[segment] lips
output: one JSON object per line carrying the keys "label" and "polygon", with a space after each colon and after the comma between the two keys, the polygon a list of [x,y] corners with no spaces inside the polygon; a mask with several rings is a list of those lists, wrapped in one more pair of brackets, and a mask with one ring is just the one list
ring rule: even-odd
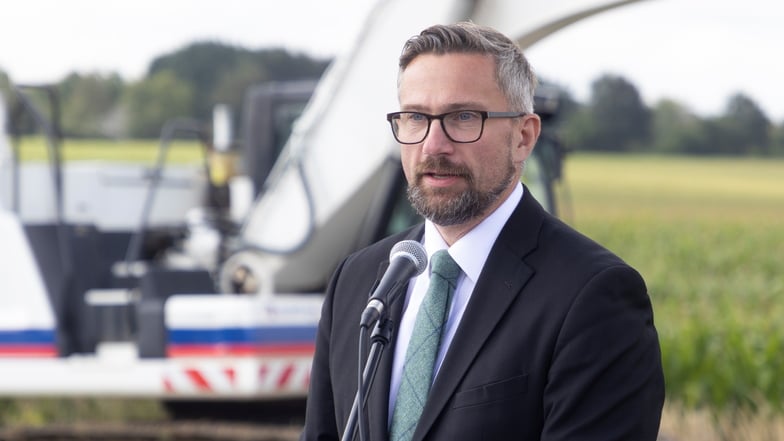
{"label": "lips", "polygon": [[[455,186],[467,180],[464,175],[458,173],[437,171],[439,172],[426,172],[419,175],[417,180],[418,184],[432,191],[439,193],[448,189],[456,188]],[[459,188],[463,188],[461,184]]]}
{"label": "lips", "polygon": [[433,190],[451,188],[460,182],[467,182],[470,186],[471,178],[471,174],[464,166],[453,163],[443,156],[428,156],[417,166],[415,176],[417,185],[425,184]]}
{"label": "lips", "polygon": [[462,176],[462,175],[454,173],[432,172],[424,172],[422,175],[430,177],[437,179],[443,179]]}

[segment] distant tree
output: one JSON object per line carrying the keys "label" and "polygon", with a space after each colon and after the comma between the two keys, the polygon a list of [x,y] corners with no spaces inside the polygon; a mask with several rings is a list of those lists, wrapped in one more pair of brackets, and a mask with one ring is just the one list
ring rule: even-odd
{"label": "distant tree", "polygon": [[665,153],[677,153],[700,154],[710,153],[713,149],[703,120],[693,113],[685,106],[671,99],[663,99],[657,103],[653,110],[652,137],[652,147],[656,152]]}
{"label": "distant tree", "polygon": [[773,126],[771,130],[770,149],[770,154],[774,156],[784,157],[784,120],[778,124]]}
{"label": "distant tree", "polygon": [[601,143],[600,134],[592,110],[590,106],[577,104],[573,110],[565,115],[559,126],[560,137],[568,149],[583,150],[607,150],[595,147]]}
{"label": "distant tree", "polygon": [[158,137],[164,124],[169,120],[178,117],[189,117],[192,107],[193,93],[189,85],[178,78],[173,72],[163,70],[145,79],[128,86],[122,98],[124,110],[127,117],[129,135],[133,137],[148,138]]}
{"label": "distant tree", "polygon": [[[151,64],[148,72],[150,76],[165,70],[173,72],[175,76],[188,83],[193,92],[193,107],[191,115],[197,118],[209,118],[217,97],[228,98],[236,102],[246,86],[252,81],[303,79],[309,78],[316,79],[321,75],[328,64],[328,60],[318,60],[302,55],[294,55],[282,49],[266,49],[255,51],[214,42],[197,42],[175,52],[156,58]],[[236,80],[238,83],[230,84]]]}
{"label": "distant tree", "polygon": [[218,103],[227,104],[230,108],[235,110],[235,117],[239,118],[238,112],[243,108],[244,96],[248,88],[253,85],[269,80],[270,76],[264,65],[246,60],[240,61],[232,70],[224,72],[219,79],[214,88],[209,100],[213,105]]}
{"label": "distant tree", "polygon": [[0,68],[0,91],[6,99],[8,99],[8,95],[10,91],[11,84],[11,80],[8,74],[4,70]]}
{"label": "distant tree", "polygon": [[771,122],[753,99],[741,93],[736,93],[729,98],[724,114],[715,121],[717,133],[717,147],[720,153],[731,154],[769,154]]}
{"label": "distant tree", "polygon": [[209,116],[211,109],[214,104],[211,100],[213,96],[213,91],[222,75],[234,68],[241,56],[241,49],[236,47],[214,42],[196,42],[172,53],[158,57],[151,62],[148,72],[148,77],[152,77],[161,72],[166,71],[171,73],[178,79],[185,82],[193,92],[192,108],[188,113],[192,116],[199,118],[205,118]]}
{"label": "distant tree", "polygon": [[589,106],[592,120],[596,128],[595,138],[591,140],[589,147],[599,150],[614,151],[630,151],[639,148],[649,140],[651,119],[650,111],[643,102],[636,87],[623,77],[611,75],[604,75],[592,83],[592,93]]}
{"label": "distant tree", "polygon": [[64,135],[71,137],[97,137],[111,135],[116,135],[116,133],[110,133],[112,128],[110,124],[111,118],[117,108],[124,86],[123,80],[116,74],[103,75],[96,73],[83,75],[76,73],[72,73],[59,83],[59,88],[61,111],[61,124]]}
{"label": "distant tree", "polygon": [[249,55],[265,66],[269,74],[269,79],[273,81],[277,81],[307,79],[318,79],[332,60],[326,59],[318,59],[302,54],[298,54],[292,53],[283,49],[275,48],[271,49],[264,49],[253,52]]}
{"label": "distant tree", "polygon": [[565,118],[579,110],[580,104],[570,91],[567,89],[559,86],[559,118]]}

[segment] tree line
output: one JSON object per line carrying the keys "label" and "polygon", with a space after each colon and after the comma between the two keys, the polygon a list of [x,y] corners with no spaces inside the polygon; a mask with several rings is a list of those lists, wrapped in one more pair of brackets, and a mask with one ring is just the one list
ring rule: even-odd
{"label": "tree line", "polygon": [[[213,106],[219,103],[226,104],[237,113],[242,109],[244,93],[249,86],[270,81],[318,79],[329,64],[330,59],[318,59],[276,48],[253,50],[215,42],[196,42],[174,52],[157,57],[150,64],[145,76],[137,81],[127,82],[116,73],[71,73],[52,86],[58,98],[60,127],[63,137],[72,138],[158,138],[165,122],[175,118],[186,117],[210,122]],[[48,109],[50,104],[41,93],[30,93],[31,98],[42,109]],[[20,122],[22,133],[35,132],[35,126],[29,118]],[[0,91],[3,75],[0,71]]]}
{"label": "tree line", "polygon": [[[238,121],[245,92],[250,86],[264,82],[320,78],[331,61],[275,48],[252,50],[216,42],[197,42],[152,60],[145,77],[128,83],[116,73],[72,73],[53,86],[58,98],[61,131],[64,136],[82,138],[157,138],[166,121],[180,116],[209,122],[214,104],[228,104],[235,112]],[[620,152],[652,152],[661,153],[784,156],[784,121],[777,124],[771,121],[754,100],[741,92],[729,97],[723,113],[719,116],[701,117],[683,104],[671,99],[663,99],[651,107],[644,103],[635,85],[621,76],[606,74],[594,80],[587,103],[577,102],[565,88],[556,85],[561,104],[555,130],[567,147],[573,150]],[[29,119],[21,123],[22,132],[31,133],[36,129]],[[43,107],[48,106],[41,97],[33,97]],[[5,76],[0,70],[0,86]]]}
{"label": "tree line", "polygon": [[730,96],[722,113],[718,116],[702,117],[691,111],[688,106],[672,99],[662,99],[650,108],[643,102],[637,89],[631,82],[620,76],[606,74],[601,76],[592,83],[590,96],[587,103],[578,103],[564,90],[560,88],[561,102],[565,108],[561,117],[558,131],[565,144],[573,149],[614,152],[649,152],[670,154],[784,156],[784,121],[774,124],[755,101],[744,93],[739,92]]}

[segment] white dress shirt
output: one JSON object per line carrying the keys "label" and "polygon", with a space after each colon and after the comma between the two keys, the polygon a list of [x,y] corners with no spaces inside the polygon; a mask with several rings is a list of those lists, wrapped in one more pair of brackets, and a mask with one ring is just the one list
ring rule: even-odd
{"label": "white dress shirt", "polygon": [[[523,196],[523,186],[518,184],[511,195],[490,215],[449,248],[433,223],[426,219],[425,223],[424,244],[429,262],[435,252],[447,248],[450,255],[461,268],[461,274],[458,279],[456,288],[451,301],[446,326],[435,364],[435,371],[437,375],[449,347],[489,254],[500,232]],[[406,352],[413,329],[417,313],[428,288],[430,277],[430,264],[427,270],[409,282],[403,314],[398,327],[390,386],[389,413],[390,422],[399,388]]]}

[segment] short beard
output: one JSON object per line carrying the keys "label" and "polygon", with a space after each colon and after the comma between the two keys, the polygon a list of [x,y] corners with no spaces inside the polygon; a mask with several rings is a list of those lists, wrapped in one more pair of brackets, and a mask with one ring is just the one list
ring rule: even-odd
{"label": "short beard", "polygon": [[[440,226],[449,226],[462,224],[486,214],[485,212],[495,203],[503,192],[510,186],[516,175],[516,170],[510,158],[504,178],[494,187],[485,192],[478,188],[469,170],[451,163],[445,157],[428,157],[418,169],[413,183],[409,184],[407,192],[408,198],[414,209],[422,216]],[[448,191],[433,190],[429,195],[421,185],[422,169],[436,170],[440,173],[458,175],[464,178],[467,184],[467,189],[459,195],[447,199]],[[443,200],[438,200],[437,196],[441,196]]]}

